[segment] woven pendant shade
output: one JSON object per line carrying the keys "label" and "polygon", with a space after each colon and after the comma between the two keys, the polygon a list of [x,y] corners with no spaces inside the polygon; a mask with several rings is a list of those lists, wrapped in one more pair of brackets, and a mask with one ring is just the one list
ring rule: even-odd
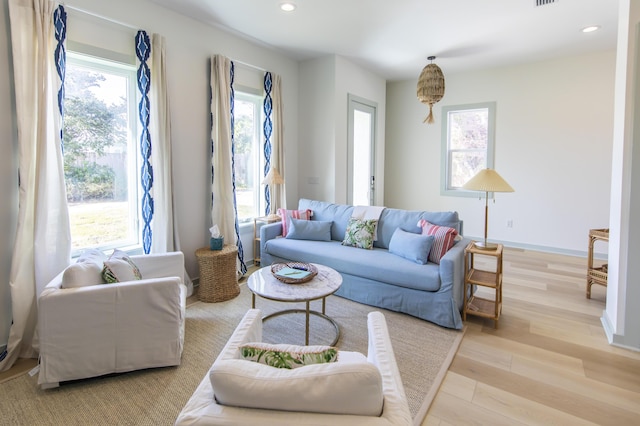
{"label": "woven pendant shade", "polygon": [[[423,103],[429,105],[429,114],[424,121],[427,123],[434,123],[432,108],[434,104],[440,101],[444,95],[445,91],[445,80],[441,68],[435,64],[431,63],[424,67],[420,75],[417,87],[417,98]],[[432,56],[427,59],[432,60],[436,58]]]}

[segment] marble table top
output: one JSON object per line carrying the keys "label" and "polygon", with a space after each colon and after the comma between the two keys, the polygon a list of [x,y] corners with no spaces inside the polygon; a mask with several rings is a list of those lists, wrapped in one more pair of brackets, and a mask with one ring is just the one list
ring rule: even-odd
{"label": "marble table top", "polygon": [[271,272],[271,266],[263,267],[249,276],[248,283],[249,289],[254,293],[266,299],[287,302],[301,302],[319,299],[335,293],[342,284],[342,276],[338,272],[331,268],[323,265],[312,263],[318,269],[318,274],[311,280],[307,282],[298,284],[287,284],[277,279]]}

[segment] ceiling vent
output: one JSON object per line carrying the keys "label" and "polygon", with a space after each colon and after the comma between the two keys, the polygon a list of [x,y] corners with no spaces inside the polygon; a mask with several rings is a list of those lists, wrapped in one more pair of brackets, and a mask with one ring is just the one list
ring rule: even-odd
{"label": "ceiling vent", "polygon": [[555,3],[559,1],[560,0],[535,0],[535,7],[537,7]]}

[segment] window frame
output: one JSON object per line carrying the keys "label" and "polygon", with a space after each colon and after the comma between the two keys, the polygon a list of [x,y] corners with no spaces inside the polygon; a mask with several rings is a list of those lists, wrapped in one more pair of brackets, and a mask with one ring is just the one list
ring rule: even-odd
{"label": "window frame", "polygon": [[441,195],[446,196],[469,197],[477,197],[477,191],[470,191],[459,188],[450,187],[451,177],[451,173],[452,153],[462,151],[449,149],[450,143],[450,132],[449,119],[450,113],[482,109],[487,109],[488,113],[487,128],[487,139],[486,160],[485,168],[494,168],[495,140],[495,132],[496,102],[483,102],[479,103],[444,106],[442,108],[441,154]]}
{"label": "window frame", "polygon": [[107,57],[111,55],[99,56],[93,52],[89,53],[80,47],[79,49],[67,50],[66,66],[74,65],[98,72],[103,72],[127,78],[127,95],[130,99],[127,105],[128,125],[127,132],[128,136],[127,155],[127,173],[134,177],[128,179],[127,186],[128,220],[132,237],[93,246],[89,246],[72,249],[72,258],[79,256],[83,251],[90,248],[104,251],[119,249],[133,253],[142,250],[141,204],[142,196],[139,168],[141,161],[141,154],[139,148],[140,129],[137,108],[140,100],[140,96],[137,86],[137,71],[135,63],[131,63]]}
{"label": "window frame", "polygon": [[254,126],[254,140],[257,140],[257,151],[256,155],[257,167],[255,171],[256,182],[254,188],[255,190],[254,201],[256,208],[254,212],[254,216],[244,219],[237,218],[239,226],[248,225],[252,225],[255,218],[264,216],[263,212],[265,208],[266,204],[264,193],[264,187],[261,183],[264,176],[263,173],[266,161],[263,154],[265,141],[263,132],[264,118],[263,103],[264,99],[262,94],[258,90],[239,85],[234,88],[234,103],[241,101],[250,102],[254,104],[257,120]]}

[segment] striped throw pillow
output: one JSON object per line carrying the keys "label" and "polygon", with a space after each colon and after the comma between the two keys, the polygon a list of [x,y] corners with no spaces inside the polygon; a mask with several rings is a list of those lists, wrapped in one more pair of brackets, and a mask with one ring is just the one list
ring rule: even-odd
{"label": "striped throw pillow", "polygon": [[416,225],[422,229],[421,235],[434,235],[434,241],[428,256],[428,260],[439,265],[440,260],[455,243],[455,239],[458,233],[454,228],[443,226],[435,225],[421,218]]}
{"label": "striped throw pillow", "polygon": [[292,218],[304,220],[310,220],[313,214],[311,209],[301,210],[286,210],[282,208],[277,209],[277,213],[282,219],[282,229],[283,231],[282,236],[286,238],[288,230],[290,227],[290,219]]}

